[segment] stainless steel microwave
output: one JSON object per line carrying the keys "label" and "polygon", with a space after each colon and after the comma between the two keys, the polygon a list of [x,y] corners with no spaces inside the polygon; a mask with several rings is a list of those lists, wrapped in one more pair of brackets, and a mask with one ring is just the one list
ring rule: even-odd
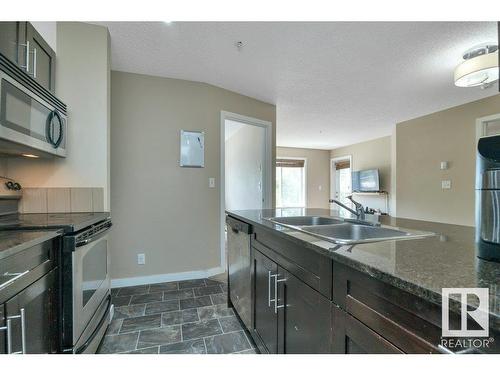
{"label": "stainless steel microwave", "polygon": [[6,154],[30,156],[35,157],[51,156],[66,157],[67,149],[67,117],[65,111],[62,111],[57,99],[51,100],[51,94],[45,94],[42,88],[25,84],[4,71],[0,71],[0,153]]}

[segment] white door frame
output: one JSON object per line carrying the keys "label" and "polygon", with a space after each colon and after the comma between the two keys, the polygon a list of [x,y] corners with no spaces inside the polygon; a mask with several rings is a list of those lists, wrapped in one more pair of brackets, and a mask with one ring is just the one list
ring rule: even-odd
{"label": "white door frame", "polygon": [[221,266],[224,271],[226,270],[225,239],[225,120],[231,120],[249,125],[261,127],[265,129],[265,153],[263,169],[264,168],[262,189],[263,193],[263,208],[272,208],[272,122],[246,116],[235,113],[225,111],[221,111],[220,118],[220,195],[220,244]]}
{"label": "white door frame", "polygon": [[349,160],[350,164],[351,172],[352,175],[353,168],[352,155],[346,155],[342,156],[336,157],[330,159],[330,199],[335,199],[335,185],[336,187],[335,180],[335,173],[334,166],[336,162],[344,160]]}
{"label": "white door frame", "polygon": [[498,114],[495,114],[479,118],[476,119],[476,144],[480,137],[486,136],[485,135],[485,127],[486,123],[500,120],[500,113],[496,113]]}

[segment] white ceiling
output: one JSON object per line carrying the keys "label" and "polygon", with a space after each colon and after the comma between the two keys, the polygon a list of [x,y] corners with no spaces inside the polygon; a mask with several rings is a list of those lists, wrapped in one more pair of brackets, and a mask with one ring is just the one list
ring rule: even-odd
{"label": "white ceiling", "polygon": [[[171,23],[145,22],[104,22],[111,34],[112,56],[112,67],[116,70],[206,82],[277,105],[277,145],[282,146],[330,149],[390,134],[395,123],[499,93],[498,89],[458,88],[453,85],[453,71],[465,50],[479,43],[496,40],[496,23],[490,22],[331,22],[326,23],[250,22],[235,23],[219,22],[175,22]],[[245,45],[240,52],[235,46],[236,41],[242,41]]]}

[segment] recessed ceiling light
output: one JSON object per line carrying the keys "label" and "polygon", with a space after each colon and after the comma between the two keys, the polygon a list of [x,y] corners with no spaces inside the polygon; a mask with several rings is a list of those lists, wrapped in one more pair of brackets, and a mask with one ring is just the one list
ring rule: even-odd
{"label": "recessed ceiling light", "polygon": [[170,24],[174,22],[173,21],[162,21],[166,24]]}
{"label": "recessed ceiling light", "polygon": [[32,154],[22,154],[22,156],[30,158],[39,158],[39,156]]}
{"label": "recessed ceiling light", "polygon": [[477,46],[465,52],[463,56],[464,61],[456,67],[454,76],[455,80],[455,85],[459,87],[464,87],[487,86],[499,79],[498,52],[498,46],[493,44],[487,44],[483,45]]}

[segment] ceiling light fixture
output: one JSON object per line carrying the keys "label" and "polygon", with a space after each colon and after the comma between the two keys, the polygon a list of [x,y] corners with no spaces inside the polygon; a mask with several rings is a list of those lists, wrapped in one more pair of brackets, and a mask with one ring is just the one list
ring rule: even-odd
{"label": "ceiling light fixture", "polygon": [[491,84],[499,79],[498,46],[493,44],[482,44],[484,45],[477,46],[465,52],[463,56],[464,61],[456,67],[454,75],[455,85],[459,87],[470,87],[481,86],[484,88],[491,86]]}
{"label": "ceiling light fixture", "polygon": [[30,158],[39,158],[39,156],[32,154],[22,154],[22,156]]}

